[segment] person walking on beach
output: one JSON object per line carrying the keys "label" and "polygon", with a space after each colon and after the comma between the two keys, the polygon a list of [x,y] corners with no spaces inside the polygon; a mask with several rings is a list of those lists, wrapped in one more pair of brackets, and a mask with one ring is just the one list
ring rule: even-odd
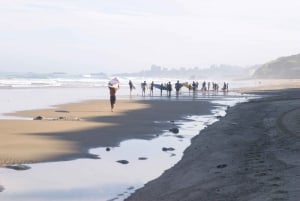
{"label": "person walking on beach", "polygon": [[130,92],[130,97],[132,92],[132,91],[134,88],[134,86],[131,80],[129,80],[129,84]]}
{"label": "person walking on beach", "polygon": [[193,81],[192,86],[193,92],[197,91],[196,90],[196,83],[197,82]]}
{"label": "person walking on beach", "polygon": [[223,88],[222,89],[224,93],[228,93],[228,89],[229,91],[228,87],[228,83],[224,82]]}
{"label": "person walking on beach", "polygon": [[118,90],[119,86],[117,88],[113,87],[109,87],[110,95],[110,100],[111,108],[111,112],[113,112],[114,106],[116,102],[116,91]]}
{"label": "person walking on beach", "polygon": [[142,96],[145,96],[145,94],[147,84],[145,80],[141,85],[142,91]]}
{"label": "person walking on beach", "polygon": [[154,82],[152,81],[150,85],[150,96],[153,96]]}
{"label": "person walking on beach", "polygon": [[180,95],[179,94],[179,91],[181,87],[180,82],[179,84],[179,80],[177,80],[176,84],[175,82],[176,96]]}
{"label": "person walking on beach", "polygon": [[167,85],[167,95],[170,96],[171,96],[172,86],[171,82],[169,81]]}

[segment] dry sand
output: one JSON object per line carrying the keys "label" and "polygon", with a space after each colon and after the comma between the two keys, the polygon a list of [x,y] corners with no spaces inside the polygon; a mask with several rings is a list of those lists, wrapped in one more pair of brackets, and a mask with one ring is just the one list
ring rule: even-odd
{"label": "dry sand", "polygon": [[[100,100],[61,105],[51,109],[24,111],[10,114],[14,116],[34,118],[38,116],[42,116],[44,120],[0,120],[0,166],[24,163],[31,163],[64,160],[68,160],[77,158],[96,157],[88,153],[89,148],[118,146],[121,141],[134,138],[139,139],[150,139],[163,132],[163,130],[170,129],[172,120],[182,119],[182,115],[197,114],[209,114],[209,103],[193,101],[186,105],[186,101],[173,101],[163,100],[141,101],[127,100],[117,101],[115,112],[111,112],[109,102]],[[155,121],[167,121],[163,124],[155,123]]]}
{"label": "dry sand", "polygon": [[[80,144],[75,141],[61,139],[61,134],[76,132],[84,132],[84,130],[99,129],[105,127],[113,126],[115,123],[111,121],[98,122],[94,121],[88,121],[87,119],[99,116],[110,117],[121,115],[125,107],[129,110],[136,110],[147,107],[147,105],[143,104],[124,102],[118,104],[120,112],[112,113],[108,110],[109,106],[107,101],[91,101],[78,104],[72,104],[62,105],[52,109],[39,110],[23,111],[12,114],[13,116],[26,117],[32,119],[38,116],[42,116],[45,120],[0,120],[0,126],[1,130],[0,134],[1,138],[0,145],[0,165],[4,165],[20,163],[28,163],[50,161],[67,159],[77,157],[83,157],[83,153],[80,149]],[[59,117],[66,118],[60,120]]]}
{"label": "dry sand", "polygon": [[253,79],[248,81],[251,82],[255,84],[255,86],[249,87],[244,87],[239,89],[238,91],[243,93],[244,92],[254,92],[259,91],[278,90],[285,89],[300,88],[300,79]]}

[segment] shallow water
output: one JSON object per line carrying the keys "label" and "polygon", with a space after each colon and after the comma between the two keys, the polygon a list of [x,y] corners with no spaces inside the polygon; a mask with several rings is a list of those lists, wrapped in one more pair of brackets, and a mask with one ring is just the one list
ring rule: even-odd
{"label": "shallow water", "polygon": [[[150,140],[130,140],[122,142],[119,147],[111,148],[109,152],[104,148],[91,149],[90,153],[98,155],[101,159],[81,159],[70,161],[33,164],[29,164],[32,169],[25,171],[18,171],[7,169],[0,169],[0,184],[4,186],[5,190],[0,193],[0,201],[36,201],[70,200],[74,201],[85,200],[97,201],[116,200],[123,200],[131,194],[135,190],[141,187],[149,181],[156,178],[163,173],[163,171],[171,167],[181,159],[183,152],[190,144],[191,138],[198,134],[202,129],[216,121],[218,116],[225,115],[226,106],[216,106],[211,115],[195,116],[191,116],[184,118],[187,120],[174,122],[175,125],[179,127],[179,133],[176,134],[166,131],[157,138]],[[167,148],[171,147],[175,149],[174,151],[162,151],[163,146]],[[122,164],[115,161],[120,160],[127,160],[129,164]],[[165,122],[155,122],[159,124]]]}

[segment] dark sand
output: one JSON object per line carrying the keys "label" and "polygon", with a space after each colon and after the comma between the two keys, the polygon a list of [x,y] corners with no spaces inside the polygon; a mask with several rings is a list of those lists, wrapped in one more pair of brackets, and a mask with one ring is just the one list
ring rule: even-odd
{"label": "dark sand", "polygon": [[257,92],[268,97],[240,104],[228,110],[228,114],[218,122],[208,127],[192,140],[191,146],[187,148],[181,161],[158,178],[146,184],[143,188],[136,191],[127,201],[286,201],[300,201],[300,89],[288,89],[284,90]]}

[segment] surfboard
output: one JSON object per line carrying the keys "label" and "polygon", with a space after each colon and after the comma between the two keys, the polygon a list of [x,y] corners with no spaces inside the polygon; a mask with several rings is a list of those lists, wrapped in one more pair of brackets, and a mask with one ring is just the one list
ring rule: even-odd
{"label": "surfboard", "polygon": [[189,88],[189,83],[187,82],[185,82],[181,84],[183,85],[183,86],[187,88]]}
{"label": "surfboard", "polygon": [[131,82],[132,86],[132,89],[136,90],[134,89],[136,89],[135,85]]}
{"label": "surfboard", "polygon": [[[161,84],[154,84],[154,87],[161,90]],[[167,87],[163,85],[162,88],[162,90],[167,90]]]}
{"label": "surfboard", "polygon": [[[179,90],[180,89],[184,86],[183,83],[179,83],[178,86]],[[177,84],[176,82],[175,85],[175,89],[177,85]]]}
{"label": "surfboard", "polygon": [[113,78],[113,79],[109,81],[108,86],[108,87],[115,88],[119,88],[119,84],[120,84],[119,80],[117,78]]}

